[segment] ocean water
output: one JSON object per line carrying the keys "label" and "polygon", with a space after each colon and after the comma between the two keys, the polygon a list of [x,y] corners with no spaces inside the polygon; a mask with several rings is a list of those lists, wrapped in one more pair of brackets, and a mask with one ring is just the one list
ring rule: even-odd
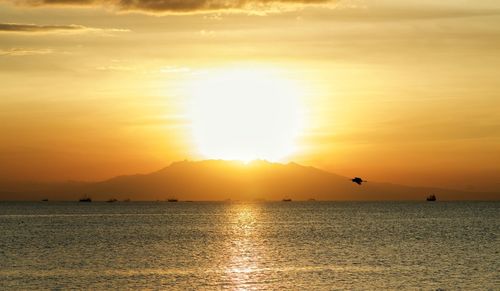
{"label": "ocean water", "polygon": [[40,202],[24,203],[2,202],[0,206],[0,290],[19,289],[84,289],[103,290],[107,289],[230,290],[372,290],[376,289],[463,290],[500,290],[500,247],[498,235],[500,228],[500,202],[267,202],[257,203],[187,202],[172,203],[162,202],[120,202],[116,203]]}

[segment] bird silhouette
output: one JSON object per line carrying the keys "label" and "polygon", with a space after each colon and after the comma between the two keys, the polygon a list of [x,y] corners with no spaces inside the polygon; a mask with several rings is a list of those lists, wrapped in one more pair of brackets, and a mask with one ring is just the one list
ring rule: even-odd
{"label": "bird silhouette", "polygon": [[362,185],[363,182],[367,182],[365,181],[361,178],[360,177],[356,177],[351,180],[351,181],[359,185]]}

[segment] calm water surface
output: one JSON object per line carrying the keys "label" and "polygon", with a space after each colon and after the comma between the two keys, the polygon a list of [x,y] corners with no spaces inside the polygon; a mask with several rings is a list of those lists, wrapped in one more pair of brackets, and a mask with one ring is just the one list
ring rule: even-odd
{"label": "calm water surface", "polygon": [[225,203],[144,203],[75,203],[5,203],[0,203],[0,289],[204,289],[211,290],[224,289],[259,290],[263,289],[320,290],[353,289],[500,290],[500,246],[498,236],[500,228],[500,202],[375,202],[313,202]]}

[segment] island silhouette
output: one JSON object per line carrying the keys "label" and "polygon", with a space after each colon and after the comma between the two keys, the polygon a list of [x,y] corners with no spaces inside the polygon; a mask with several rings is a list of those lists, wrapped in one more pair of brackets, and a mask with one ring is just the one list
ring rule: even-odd
{"label": "island silhouette", "polygon": [[425,187],[413,187],[387,183],[372,182],[359,186],[353,183],[353,179],[315,168],[294,163],[283,164],[257,160],[247,164],[237,161],[215,160],[205,160],[201,161],[186,161],[176,162],[158,171],[152,173],[120,176],[100,182],[78,182],[44,183],[25,182],[0,184],[0,200],[37,200],[43,199],[76,201],[86,194],[94,201],[106,201],[110,199],[141,201],[146,200],[163,201],[174,197],[180,201],[241,200],[271,200],[280,201],[285,198],[295,201],[306,200],[424,200],[431,193],[435,193],[442,200],[495,200],[499,193],[489,192],[473,192]]}

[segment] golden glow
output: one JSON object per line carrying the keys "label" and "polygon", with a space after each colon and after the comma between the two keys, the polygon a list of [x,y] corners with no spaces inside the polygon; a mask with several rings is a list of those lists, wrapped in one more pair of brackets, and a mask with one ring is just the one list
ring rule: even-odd
{"label": "golden glow", "polygon": [[[497,69],[500,65],[500,17],[495,16],[500,8],[500,0],[460,1],[402,0],[356,1],[361,5],[351,5],[351,1],[329,1],[339,9],[308,6],[312,2],[323,5],[326,1],[259,1],[266,7],[280,7],[263,17],[255,16],[261,9],[243,5],[251,1],[127,1],[127,10],[121,1],[28,1],[0,0],[0,146],[0,181],[98,181],[125,174],[149,173],[177,161],[216,158],[248,160],[261,158],[284,163],[292,161],[346,176],[362,176],[371,181],[392,181],[408,185],[494,192],[500,192],[500,92]],[[210,5],[196,5],[209,2],[230,3],[227,10],[204,14]],[[233,13],[238,5],[246,6],[246,13]],[[138,14],[140,8],[147,8],[147,15]],[[221,197],[207,194],[207,200]]]}
{"label": "golden glow", "polygon": [[266,69],[227,69],[212,71],[202,75],[191,85],[192,93],[191,119],[194,138],[199,151],[206,158],[226,159],[248,161],[256,159],[264,159],[272,161],[277,161],[292,153],[295,147],[294,141],[300,129],[301,119],[299,100],[301,94],[297,85],[290,81],[280,76],[276,70]]}

